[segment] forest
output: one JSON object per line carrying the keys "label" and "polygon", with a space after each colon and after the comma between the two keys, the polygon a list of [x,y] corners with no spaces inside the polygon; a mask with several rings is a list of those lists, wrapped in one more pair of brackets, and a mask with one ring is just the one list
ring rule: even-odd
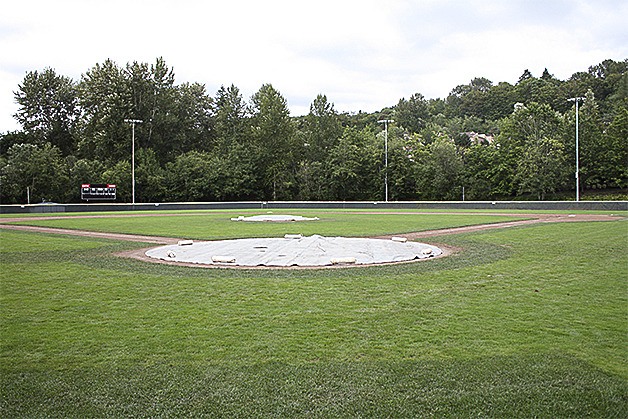
{"label": "forest", "polygon": [[330,98],[321,93],[312,101],[308,115],[291,116],[286,98],[270,84],[264,84],[248,99],[235,85],[223,86],[212,96],[202,83],[176,83],[174,70],[160,57],[153,63],[132,62],[122,66],[111,60],[98,63],[74,80],[49,68],[28,72],[13,94],[19,109],[14,116],[22,129],[0,134],[0,203],[6,204],[49,201],[62,203],[81,202],[80,184],[112,183],[117,185],[117,202],[132,202],[132,120],[142,121],[135,125],[135,202],[192,202],[262,200],[384,200],[387,192],[389,200],[575,200],[576,130],[576,99],[578,103],[579,181],[581,199],[626,199],[628,192],[628,59],[616,61],[608,59],[562,81],[546,70],[538,77],[525,70],[515,84],[478,77],[454,88],[446,98],[427,99],[418,91],[377,112],[338,112]]}

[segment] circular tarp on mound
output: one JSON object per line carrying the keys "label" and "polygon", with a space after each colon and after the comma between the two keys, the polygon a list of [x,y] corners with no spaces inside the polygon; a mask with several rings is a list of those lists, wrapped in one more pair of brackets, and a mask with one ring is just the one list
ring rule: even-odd
{"label": "circular tarp on mound", "polygon": [[259,215],[246,217],[242,216],[235,218],[231,218],[231,221],[257,222],[285,222],[308,221],[316,221],[320,219],[317,217],[311,218],[299,216],[287,215],[278,215],[266,214],[264,215]]}
{"label": "circular tarp on mound", "polygon": [[186,241],[179,244],[159,247],[147,251],[146,256],[168,261],[224,266],[255,267],[259,266],[278,267],[288,267],[292,266],[309,267],[340,265],[363,265],[402,262],[435,257],[443,254],[440,248],[426,244],[406,241],[400,238],[390,240],[380,239],[348,238],[339,237],[329,238],[317,235],[305,237],[298,235],[286,235],[286,238],[260,238],[197,242]]}

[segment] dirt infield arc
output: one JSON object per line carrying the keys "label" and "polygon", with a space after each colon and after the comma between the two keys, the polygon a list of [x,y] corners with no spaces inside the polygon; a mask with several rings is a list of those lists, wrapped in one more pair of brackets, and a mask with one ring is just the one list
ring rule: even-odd
{"label": "dirt infield arc", "polygon": [[[110,233],[36,226],[10,224],[6,223],[30,220],[44,220],[70,218],[103,218],[161,216],[191,216],[188,214],[165,213],[167,214],[136,214],[122,215],[118,214],[106,215],[62,216],[50,216],[11,218],[0,218],[0,228],[4,229],[53,234],[68,235],[116,240],[148,243],[160,245],[176,244],[181,238],[164,237],[117,233]],[[540,223],[571,222],[612,221],[623,219],[624,217],[613,215],[581,214],[505,214],[495,214],[526,218],[525,220],[511,221],[416,232],[394,235],[400,237],[404,237],[410,240],[424,239],[439,236],[513,227]],[[128,257],[148,262],[200,267],[199,265],[165,261],[152,258],[145,255],[147,248],[143,248],[116,254],[119,256]],[[389,239],[392,235],[374,237],[374,238]],[[384,214],[387,212],[370,212],[367,214]],[[444,249],[446,255],[451,253],[451,249]],[[407,214],[418,215],[423,213],[412,212]],[[433,211],[425,214],[434,214]],[[453,213],[442,213],[451,215]],[[484,213],[482,215],[493,215]]]}

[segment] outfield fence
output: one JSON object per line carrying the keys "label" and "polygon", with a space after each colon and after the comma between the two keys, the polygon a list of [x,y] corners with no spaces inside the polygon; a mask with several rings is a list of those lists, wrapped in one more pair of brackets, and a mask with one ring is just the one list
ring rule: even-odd
{"label": "outfield fence", "polygon": [[372,210],[385,209],[402,209],[415,210],[419,209],[466,210],[543,210],[554,211],[585,210],[628,211],[628,201],[474,201],[398,201],[392,202],[372,201],[244,201],[242,202],[198,202],[176,203],[92,203],[62,204],[48,203],[24,205],[0,205],[0,214],[56,213],[91,212],[120,211],[183,210],[228,210],[251,209],[269,210],[280,209],[368,209]]}

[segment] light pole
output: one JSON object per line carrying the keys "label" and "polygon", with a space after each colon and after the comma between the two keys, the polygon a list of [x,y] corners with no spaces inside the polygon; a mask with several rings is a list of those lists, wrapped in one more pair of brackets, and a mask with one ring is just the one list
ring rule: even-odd
{"label": "light pole", "polygon": [[382,119],[384,120],[379,120],[378,123],[383,123],[385,127],[385,202],[388,202],[388,124],[394,122],[394,120],[388,119]]}
{"label": "light pole", "polygon": [[142,120],[132,119],[125,119],[124,122],[131,124],[132,128],[132,205],[135,205],[135,125],[143,122]]}
{"label": "light pole", "polygon": [[576,199],[577,203],[580,199],[579,184],[579,113],[578,109],[579,105],[579,101],[586,99],[583,97],[574,97],[567,100],[575,102],[575,133],[576,169],[575,173],[576,185]]}

